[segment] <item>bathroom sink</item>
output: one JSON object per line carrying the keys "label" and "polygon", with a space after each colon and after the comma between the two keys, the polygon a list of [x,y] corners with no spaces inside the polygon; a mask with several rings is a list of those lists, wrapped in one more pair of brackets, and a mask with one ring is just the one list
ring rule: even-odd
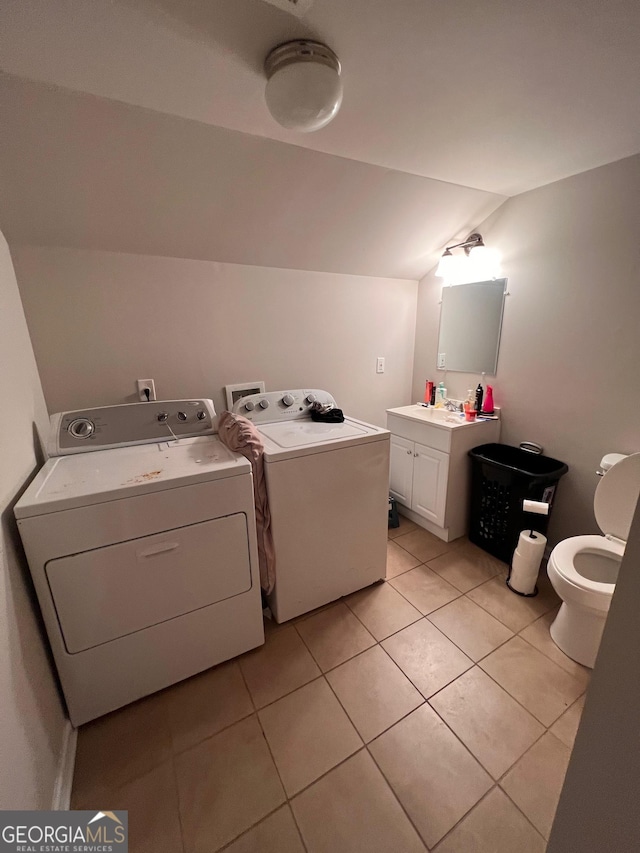
{"label": "bathroom sink", "polygon": [[485,421],[466,421],[463,415],[455,412],[451,412],[445,409],[432,407],[426,407],[415,404],[386,410],[391,414],[425,423],[431,424],[436,427],[447,429],[471,428]]}

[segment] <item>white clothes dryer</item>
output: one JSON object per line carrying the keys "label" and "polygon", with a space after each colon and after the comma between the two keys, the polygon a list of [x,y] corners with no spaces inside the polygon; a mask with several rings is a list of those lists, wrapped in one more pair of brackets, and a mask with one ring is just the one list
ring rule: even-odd
{"label": "white clothes dryer", "polygon": [[53,415],[49,453],[53,453],[14,508],[72,723],[77,726],[262,644],[264,639],[257,553],[251,467],[245,459],[229,451],[213,433],[214,408],[209,399],[128,404]]}
{"label": "white clothes dryer", "polygon": [[233,412],[247,417],[258,428],[264,443],[265,478],[268,494],[276,563],[274,588],[269,597],[269,605],[277,622],[284,622],[385,578],[388,518],[389,430],[347,417],[342,423],[322,423],[311,420],[310,411],[313,402],[336,405],[333,397],[323,390],[299,390],[270,392],[244,397],[234,405]]}

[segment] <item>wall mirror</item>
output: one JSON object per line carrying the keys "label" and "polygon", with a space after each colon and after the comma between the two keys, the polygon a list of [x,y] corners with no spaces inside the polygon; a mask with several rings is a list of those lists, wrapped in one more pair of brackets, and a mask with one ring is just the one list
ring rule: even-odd
{"label": "wall mirror", "polygon": [[443,288],[439,334],[437,368],[445,370],[495,375],[496,371],[507,279],[502,278],[488,281],[476,282]]}

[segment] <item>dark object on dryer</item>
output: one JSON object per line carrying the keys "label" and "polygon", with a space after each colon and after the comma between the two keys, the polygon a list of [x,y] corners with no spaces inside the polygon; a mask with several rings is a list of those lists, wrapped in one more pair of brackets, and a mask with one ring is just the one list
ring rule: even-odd
{"label": "dark object on dryer", "polygon": [[398,528],[400,525],[396,502],[395,498],[389,495],[388,528]]}
{"label": "dark object on dryer", "polygon": [[[472,479],[469,536],[469,540],[505,563],[510,563],[522,529],[534,528],[545,536],[558,481],[568,470],[568,466],[561,461],[516,447],[495,443],[475,447],[468,452],[472,462]],[[522,507],[525,499],[550,503],[549,517],[525,512]]]}
{"label": "dark object on dryer", "polygon": [[318,402],[314,402],[310,408],[310,415],[312,420],[316,422],[335,423],[341,423],[345,420],[344,415],[342,410],[334,406],[322,404]]}

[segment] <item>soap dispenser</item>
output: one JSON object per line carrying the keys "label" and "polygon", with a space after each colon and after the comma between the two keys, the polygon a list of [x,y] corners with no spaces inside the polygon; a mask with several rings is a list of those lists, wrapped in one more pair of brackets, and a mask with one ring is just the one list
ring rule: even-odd
{"label": "soap dispenser", "polygon": [[475,392],[475,409],[478,415],[482,410],[483,398],[484,394],[482,384],[479,382]]}

